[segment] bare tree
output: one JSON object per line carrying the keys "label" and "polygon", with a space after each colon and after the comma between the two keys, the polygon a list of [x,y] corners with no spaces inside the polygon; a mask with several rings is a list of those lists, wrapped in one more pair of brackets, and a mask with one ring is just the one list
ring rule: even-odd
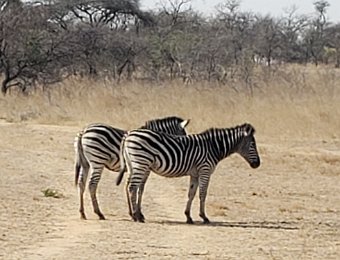
{"label": "bare tree", "polygon": [[219,36],[222,42],[221,46],[224,48],[224,52],[228,53],[227,59],[233,62],[223,62],[225,66],[242,66],[243,62],[243,59],[247,59],[246,55],[250,54],[249,49],[252,49],[253,37],[254,36],[251,30],[253,21],[253,15],[248,12],[244,12],[240,11],[240,0],[227,0],[217,6],[217,11],[218,13],[216,17],[219,28]]}
{"label": "bare tree", "polygon": [[0,37],[0,71],[4,77],[2,83],[1,90],[4,95],[10,87],[17,86],[24,90],[38,82],[47,84],[61,79],[61,69],[65,64],[65,58],[68,54],[66,49],[61,46],[67,40],[60,36],[54,26],[48,21],[49,11],[45,6],[35,6],[27,5],[11,6],[9,5],[0,12],[0,22],[1,26]]}
{"label": "bare tree", "polygon": [[147,41],[149,42],[149,47],[147,50],[151,72],[151,77],[157,81],[163,78],[168,78],[173,79],[182,75],[182,63],[186,56],[185,51],[190,41],[188,36],[191,35],[190,28],[196,21],[196,17],[192,10],[190,5],[191,1],[189,0],[168,0],[160,3],[160,7],[159,12],[155,15],[155,19],[158,21],[157,26],[153,28],[149,33]]}
{"label": "bare tree", "polygon": [[281,55],[281,59],[286,62],[301,62],[303,59],[303,51],[301,45],[301,36],[303,31],[308,25],[308,17],[305,15],[300,15],[296,14],[297,8],[296,6],[292,6],[285,10],[285,15],[281,21],[282,44]]}
{"label": "bare tree", "polygon": [[280,30],[280,22],[281,21],[269,16],[262,17],[258,16],[254,25],[254,31],[256,34],[256,38],[255,42],[256,48],[256,54],[260,56],[265,58],[266,65],[270,67],[274,58],[278,59],[279,55],[277,53],[282,47],[281,35]]}
{"label": "bare tree", "polygon": [[334,59],[336,68],[340,68],[340,23],[339,23],[325,29],[325,33],[328,37],[327,36],[327,41],[325,49],[326,53],[327,54],[332,58]]}
{"label": "bare tree", "polygon": [[58,9],[67,11],[68,19],[76,19],[93,27],[97,27],[101,25],[106,25],[114,29],[119,29],[126,30],[129,26],[131,24],[138,26],[142,23],[146,25],[153,25],[155,22],[150,14],[142,11],[140,9],[138,0],[94,0],[56,0],[54,4],[58,6]]}
{"label": "bare tree", "polygon": [[307,49],[308,53],[312,58],[315,65],[317,66],[322,59],[324,49],[326,42],[324,35],[327,24],[326,13],[327,9],[330,5],[327,1],[321,0],[313,3],[315,9],[317,13],[317,17],[313,20],[305,35],[305,42]]}
{"label": "bare tree", "polygon": [[186,13],[191,10],[191,0],[165,0],[167,1],[163,1],[159,4],[161,7],[162,13],[163,13],[168,17],[170,22],[169,26],[174,26],[184,21],[185,19]]}

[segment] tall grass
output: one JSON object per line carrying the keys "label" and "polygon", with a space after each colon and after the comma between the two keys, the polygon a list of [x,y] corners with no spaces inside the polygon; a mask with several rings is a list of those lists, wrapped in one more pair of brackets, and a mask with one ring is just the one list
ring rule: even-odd
{"label": "tall grass", "polygon": [[212,126],[221,127],[226,127],[247,122],[251,122],[262,135],[274,138],[285,138],[292,135],[297,138],[337,138],[340,134],[340,71],[326,67],[321,67],[289,65],[271,69],[256,68],[251,85],[247,85],[239,80],[230,81],[225,84],[200,82],[185,85],[180,82],[152,83],[129,82],[117,84],[106,80],[95,80],[71,78],[44,91],[37,89],[28,95],[24,95],[13,92],[4,97],[0,97],[1,110],[0,117],[4,120],[11,122],[19,122],[26,121],[34,123],[84,126],[91,122],[105,122],[115,126],[128,129],[140,126],[147,120],[174,114],[192,120],[188,131],[198,132]]}

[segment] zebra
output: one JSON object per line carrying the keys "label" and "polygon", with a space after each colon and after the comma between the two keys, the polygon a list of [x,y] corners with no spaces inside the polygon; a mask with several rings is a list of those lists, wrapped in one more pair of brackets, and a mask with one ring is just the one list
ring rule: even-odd
{"label": "zebra", "polygon": [[[97,186],[100,180],[104,167],[111,171],[118,172],[120,168],[119,156],[120,152],[120,147],[123,137],[127,132],[126,130],[118,129],[106,124],[94,123],[89,125],[77,134],[74,144],[75,150],[75,185],[79,185],[80,208],[79,210],[81,219],[86,219],[84,208],[84,192],[89,170],[91,175],[89,183],[89,188],[94,212],[98,215],[99,219],[104,220],[105,218],[99,207],[96,194]],[[142,129],[151,129],[155,131],[162,131],[176,135],[186,135],[185,127],[187,126],[190,121],[189,119],[185,120],[178,117],[167,117],[161,119],[151,120],[146,122]]]}
{"label": "zebra", "polygon": [[[193,224],[190,211],[192,202],[199,186],[200,211],[199,214],[205,224],[210,223],[205,213],[205,201],[210,177],[219,162],[223,159],[234,153],[240,154],[249,164],[252,168],[256,168],[260,166],[260,158],[257,150],[256,141],[254,136],[255,130],[251,124],[246,123],[232,128],[211,128],[199,134],[183,136],[175,136],[164,133],[160,133],[145,129],[138,129],[129,132],[122,145],[121,154],[121,169],[116,184],[119,185],[126,167],[129,174],[125,188],[130,215],[134,221],[144,222],[144,217],[141,210],[141,201],[144,185],[148,178],[151,170],[159,175],[170,178],[175,177],[190,176],[190,181],[187,204],[185,209],[186,221],[189,224]],[[143,183],[142,187],[139,185]]]}

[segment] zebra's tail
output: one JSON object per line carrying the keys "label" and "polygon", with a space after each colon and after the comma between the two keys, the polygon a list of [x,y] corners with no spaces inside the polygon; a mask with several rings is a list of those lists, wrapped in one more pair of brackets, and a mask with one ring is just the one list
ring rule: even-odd
{"label": "zebra's tail", "polygon": [[126,164],[124,154],[124,149],[125,139],[127,136],[127,132],[123,137],[120,146],[120,167],[119,174],[116,180],[116,185],[119,186],[123,178],[124,174],[126,170]]}
{"label": "zebra's tail", "polygon": [[77,186],[79,178],[80,172],[81,167],[86,165],[87,163],[87,162],[84,156],[82,145],[82,136],[84,132],[82,131],[80,131],[75,138],[74,146],[75,150],[75,186]]}

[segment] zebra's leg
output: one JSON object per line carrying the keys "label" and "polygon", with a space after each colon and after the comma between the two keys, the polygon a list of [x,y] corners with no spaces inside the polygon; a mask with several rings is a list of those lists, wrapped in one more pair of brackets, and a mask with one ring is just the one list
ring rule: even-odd
{"label": "zebra's leg", "polygon": [[[137,192],[141,186],[143,181],[147,179],[147,176],[145,179],[145,174],[147,175],[150,173],[146,169],[145,165],[142,165],[136,164],[132,171],[131,172],[129,168],[130,174],[128,181],[129,181],[127,189],[128,192],[130,212],[132,217],[134,221],[143,222],[144,222],[144,217],[141,213],[140,208],[137,204]],[[142,187],[141,191],[143,192],[144,187]]]}
{"label": "zebra's leg", "polygon": [[199,189],[200,207],[200,211],[199,216],[203,219],[203,223],[205,224],[209,224],[210,222],[205,213],[205,201],[207,193],[208,186],[209,184],[210,174],[201,174],[199,177]]}
{"label": "zebra's leg", "polygon": [[142,213],[141,209],[142,197],[143,195],[146,182],[150,174],[150,172],[146,172],[142,181],[140,184],[138,191],[137,207],[136,211],[140,217],[140,222],[144,222],[145,220],[145,218],[143,214]]}
{"label": "zebra's leg", "polygon": [[190,214],[192,202],[195,196],[197,190],[198,184],[198,178],[196,177],[190,176],[190,184],[189,188],[188,197],[187,205],[185,210],[185,214],[187,218],[187,219],[186,223],[191,224],[193,224],[194,223],[191,217],[191,214]]}
{"label": "zebra's leg", "polygon": [[136,210],[137,206],[136,202],[137,198],[137,193],[138,187],[136,184],[129,182],[128,186],[127,187],[128,198],[129,208],[129,213],[133,220],[135,221],[139,221],[140,217],[137,213],[136,215]]}
{"label": "zebra's leg", "polygon": [[91,178],[89,184],[89,188],[92,202],[94,211],[99,217],[100,220],[105,220],[105,218],[104,216],[100,210],[98,203],[96,194],[98,183],[100,180],[103,169],[103,166],[95,167],[91,166]]}
{"label": "zebra's leg", "polygon": [[86,183],[87,178],[89,169],[89,167],[87,164],[86,166],[82,166],[80,170],[80,173],[78,181],[79,190],[80,206],[79,213],[80,211],[80,218],[86,220],[86,217],[84,207],[84,195]]}
{"label": "zebra's leg", "polygon": [[133,217],[132,211],[133,213],[133,211],[131,202],[129,189],[130,183],[130,175],[127,179],[125,186],[125,189],[127,201],[129,210],[129,214],[131,217],[132,219]]}
{"label": "zebra's leg", "polygon": [[126,178],[125,189],[127,202],[128,204],[129,214],[133,220],[133,210],[130,195],[129,189],[131,184],[131,177],[133,172],[132,165],[130,161],[130,157],[128,155],[127,150],[126,152],[124,149],[123,154],[125,161],[126,165],[126,169],[128,174],[127,180]]}

